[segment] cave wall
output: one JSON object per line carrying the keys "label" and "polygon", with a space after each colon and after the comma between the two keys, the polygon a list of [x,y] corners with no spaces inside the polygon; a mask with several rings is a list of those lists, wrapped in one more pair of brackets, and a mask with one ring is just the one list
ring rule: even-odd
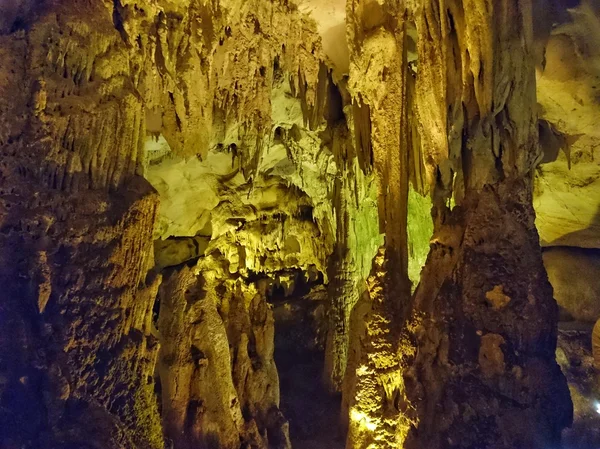
{"label": "cave wall", "polygon": [[600,272],[600,256],[597,250],[574,247],[553,247],[543,250],[543,261],[553,288],[553,293],[562,312],[562,321],[569,321],[573,320],[583,322],[594,323],[600,316],[600,305],[597,300],[600,290],[599,276]]}
{"label": "cave wall", "polygon": [[[540,116],[540,143],[543,154],[535,175],[534,204],[536,212],[536,223],[544,250],[544,262],[554,289],[554,294],[561,308],[561,321],[595,322],[600,316],[597,303],[598,289],[595,275],[598,265],[598,200],[600,196],[598,151],[599,137],[595,125],[600,113],[597,91],[598,85],[598,19],[600,11],[596,2],[584,1],[571,5],[553,1],[536,24],[535,29],[538,56],[536,69],[537,79],[537,97]],[[548,24],[552,16],[552,27]]]}
{"label": "cave wall", "polygon": [[545,15],[552,15],[554,26],[548,30],[544,24],[550,22],[547,18],[536,24],[537,45],[544,49],[542,58],[538,58],[537,73],[537,98],[540,116],[546,121],[540,131],[543,156],[536,177],[536,194],[534,199],[537,215],[536,223],[544,247],[565,246],[585,248],[599,248],[598,208],[598,198],[600,170],[597,153],[600,136],[595,125],[600,117],[600,105],[597,94],[600,56],[598,51],[600,40],[598,28],[600,12],[597,2],[583,1],[569,8],[560,1],[550,5]]}
{"label": "cave wall", "polygon": [[7,447],[61,447],[68,443],[85,445],[92,434],[96,440],[87,447],[162,447],[162,435],[152,381],[159,343],[151,325],[152,310],[161,277],[149,271],[149,257],[152,253],[152,225],[157,217],[158,196],[143,182],[134,179],[122,193],[111,195],[101,192],[88,192],[84,201],[77,195],[42,190],[28,183],[12,184],[11,193],[3,195],[2,240],[2,323],[1,328],[2,390],[1,443]]}

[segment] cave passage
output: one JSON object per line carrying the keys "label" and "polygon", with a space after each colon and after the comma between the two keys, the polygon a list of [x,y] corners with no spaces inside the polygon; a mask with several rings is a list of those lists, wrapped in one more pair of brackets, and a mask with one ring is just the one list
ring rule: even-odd
{"label": "cave passage", "polygon": [[280,407],[289,422],[292,447],[296,449],[343,449],[345,441],[340,427],[341,395],[327,391],[323,379],[325,351],[327,298],[327,291],[321,275],[315,281],[307,281],[304,273],[297,271],[294,289],[288,292],[282,287],[274,286],[267,300],[272,304],[275,321],[275,351],[274,356],[279,375],[280,385]]}

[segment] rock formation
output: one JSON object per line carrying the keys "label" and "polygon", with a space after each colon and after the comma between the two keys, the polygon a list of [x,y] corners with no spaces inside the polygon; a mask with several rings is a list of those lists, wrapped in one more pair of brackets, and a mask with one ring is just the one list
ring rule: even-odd
{"label": "rock formation", "polygon": [[594,327],[592,335],[592,344],[594,360],[594,366],[598,369],[600,366],[600,326],[597,321]]}
{"label": "rock formation", "polygon": [[567,384],[555,357],[559,318],[593,323],[598,317],[599,180],[597,149],[599,9],[593,1],[475,0],[356,0],[321,2],[310,0],[7,0],[0,6],[0,283],[0,448],[255,449],[305,447],[294,439],[293,402],[282,399],[281,374],[295,369],[293,357],[278,358],[277,352],[308,353],[319,360],[303,383],[316,385],[313,397],[293,399],[339,406],[340,433],[323,444],[351,449],[556,448],[573,415]]}

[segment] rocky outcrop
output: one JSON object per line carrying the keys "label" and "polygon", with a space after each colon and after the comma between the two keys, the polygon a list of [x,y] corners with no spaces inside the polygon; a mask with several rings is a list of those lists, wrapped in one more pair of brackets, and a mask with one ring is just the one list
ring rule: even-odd
{"label": "rocky outcrop", "polygon": [[[415,408],[423,410],[409,447],[425,444],[429,447],[545,447],[560,441],[560,430],[570,423],[570,399],[564,378],[555,362],[557,308],[543,268],[533,220],[534,216],[527,190],[523,182],[484,189],[472,210],[466,205],[463,213],[442,228],[454,239],[435,244],[423,274],[423,279],[435,279],[436,291],[423,282],[417,291],[415,309],[425,316],[415,332],[420,350],[409,375]],[[452,267],[445,273],[442,267]]]}

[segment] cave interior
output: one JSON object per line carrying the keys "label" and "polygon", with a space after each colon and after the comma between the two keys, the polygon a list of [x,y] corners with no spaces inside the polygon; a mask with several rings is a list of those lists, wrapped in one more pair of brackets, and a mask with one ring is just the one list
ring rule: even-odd
{"label": "cave interior", "polygon": [[0,449],[599,449],[600,443],[600,0],[0,0]]}

